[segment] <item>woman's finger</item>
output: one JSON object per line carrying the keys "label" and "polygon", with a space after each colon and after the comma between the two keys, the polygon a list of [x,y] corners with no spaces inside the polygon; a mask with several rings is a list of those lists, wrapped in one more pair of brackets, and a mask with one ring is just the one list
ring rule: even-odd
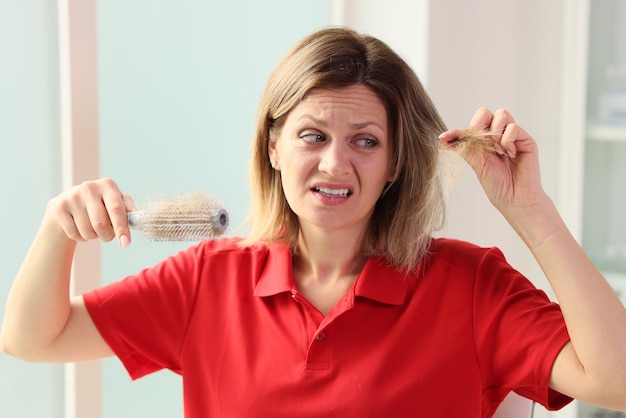
{"label": "woman's finger", "polygon": [[492,123],[494,115],[490,110],[484,107],[481,107],[475,112],[471,120],[469,125],[469,129],[475,131],[481,131],[488,130]]}
{"label": "woman's finger", "polygon": [[536,153],[536,149],[537,147],[535,142],[529,134],[520,126],[515,123],[509,123],[507,126],[502,136],[501,143],[504,148],[508,151],[513,159],[519,152]]}
{"label": "woman's finger", "polygon": [[499,109],[494,113],[492,121],[489,127],[489,131],[496,132],[502,134],[506,128],[510,123],[515,123],[515,121],[511,114],[505,109]]}
{"label": "woman's finger", "polygon": [[511,158],[515,158],[517,151],[514,143],[515,141],[509,133],[508,140],[505,140],[505,133],[508,131],[513,131],[508,127],[516,126],[515,121],[511,114],[506,109],[500,109],[495,112],[490,129],[492,132],[500,134],[498,143],[500,148]]}
{"label": "woman's finger", "polygon": [[59,225],[67,237],[75,241],[82,242],[88,240],[84,235],[96,234],[92,229],[90,232],[90,223],[82,224],[82,228],[84,232],[80,231],[76,221],[75,217],[70,210],[66,210],[60,209],[53,215]]}
{"label": "woman's finger", "polygon": [[128,220],[128,212],[136,210],[134,203],[131,197],[122,193],[117,188],[117,190],[113,188],[108,190],[103,199],[111,224],[113,232],[113,236],[117,238],[119,245],[123,247],[130,245],[130,230]]}
{"label": "woman's finger", "polygon": [[458,140],[464,135],[466,131],[463,129],[452,129],[447,131],[440,134],[439,138],[445,145],[449,145],[453,144]]}

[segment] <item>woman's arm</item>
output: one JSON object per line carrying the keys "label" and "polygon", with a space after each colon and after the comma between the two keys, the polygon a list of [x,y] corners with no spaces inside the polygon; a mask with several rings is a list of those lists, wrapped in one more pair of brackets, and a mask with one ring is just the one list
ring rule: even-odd
{"label": "woman's arm", "polygon": [[[529,248],[551,284],[562,310],[571,339],[558,356],[553,367],[550,384],[555,390],[586,402],[613,409],[626,410],[626,310],[616,294],[584,252],[566,226],[552,201],[545,193],[540,182],[538,153],[536,143],[513,119],[509,113],[503,110],[492,113],[486,109],[478,109],[470,125],[471,130],[486,130],[498,133],[499,152],[495,154],[476,153],[466,150],[463,156],[475,172],[492,204],[500,211]],[[451,144],[466,131],[452,130],[440,135],[444,143]]]}
{"label": "woman's arm", "polygon": [[70,298],[69,286],[72,263],[76,243],[98,238],[108,242],[117,236],[121,247],[130,244],[126,211],[132,207],[132,200],[120,192],[116,184],[108,178],[93,182],[87,182],[71,189],[50,201],[38,232],[15,279],[8,297],[0,335],[0,348],[7,354],[29,361],[62,362],[85,360],[104,357],[113,354],[99,334],[88,313],[80,296]]}

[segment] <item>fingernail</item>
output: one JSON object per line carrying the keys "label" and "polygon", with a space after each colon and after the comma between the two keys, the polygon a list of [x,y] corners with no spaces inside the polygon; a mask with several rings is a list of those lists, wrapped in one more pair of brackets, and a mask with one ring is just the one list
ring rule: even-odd
{"label": "fingernail", "polygon": [[513,152],[509,151],[507,151],[507,155],[512,159],[514,159],[516,156]]}
{"label": "fingernail", "polygon": [[130,245],[130,241],[127,235],[121,235],[119,238],[119,243],[120,247],[125,248],[129,246]]}
{"label": "fingernail", "polygon": [[499,143],[495,143],[494,146],[495,152],[500,156],[506,155],[504,150]]}

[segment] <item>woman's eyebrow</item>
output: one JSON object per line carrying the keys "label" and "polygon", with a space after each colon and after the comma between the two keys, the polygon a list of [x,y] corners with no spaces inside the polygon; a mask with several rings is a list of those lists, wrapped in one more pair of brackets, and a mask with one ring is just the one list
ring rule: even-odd
{"label": "woman's eyebrow", "polygon": [[[384,128],[378,123],[373,121],[366,121],[364,122],[350,123],[349,126],[353,129],[362,129],[370,126],[374,126],[384,132]],[[309,114],[301,114],[296,120],[309,120],[314,123],[321,126],[328,126],[328,123],[324,119],[320,119],[313,116]]]}

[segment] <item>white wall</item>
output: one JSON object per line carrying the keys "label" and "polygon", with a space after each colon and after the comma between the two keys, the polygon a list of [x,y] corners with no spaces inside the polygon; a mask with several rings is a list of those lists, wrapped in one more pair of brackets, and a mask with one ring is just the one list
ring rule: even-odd
{"label": "white wall", "polygon": [[[480,106],[485,106],[493,110],[507,108],[519,123],[537,140],[539,146],[542,180],[545,190],[556,200],[558,195],[559,175],[560,103],[563,11],[561,1],[519,0],[502,2],[496,0],[466,1],[439,0],[431,2],[431,22],[429,60],[429,88],[434,100],[448,125],[452,127],[466,127],[474,110]],[[459,237],[486,246],[498,246],[503,250],[509,262],[550,295],[555,297],[541,270],[524,244],[487,200],[473,173],[468,169],[465,176],[459,179],[449,206],[449,221],[445,234]],[[557,413],[549,413],[537,405],[535,409],[535,418],[551,416],[574,417],[575,407],[571,406]]]}
{"label": "white wall", "polygon": [[[482,105],[493,110],[505,107],[539,143],[543,185],[549,194],[556,200],[559,186],[559,147],[561,115],[562,35],[564,20],[564,1],[522,0],[390,0],[383,2],[372,0],[336,0],[334,9],[335,23],[344,23],[358,30],[370,33],[381,38],[397,49],[414,68],[425,85],[448,127],[466,127],[476,109]],[[553,297],[548,284],[527,248],[488,201],[469,167],[460,177],[456,177],[448,207],[448,224],[442,234],[467,240],[482,245],[500,247],[512,264]],[[550,416],[573,417],[571,409]],[[535,417],[549,416],[543,408],[536,408]]]}
{"label": "white wall", "polygon": [[[561,60],[560,53],[562,16],[561,1],[521,0],[503,2],[495,0],[465,1],[439,0],[431,3],[431,23],[429,49],[429,89],[448,126],[466,127],[475,109],[483,105],[493,110],[507,108],[517,120],[539,143],[543,184],[549,194],[556,197],[558,142]],[[473,174],[469,172],[456,187],[456,198],[451,203],[448,233],[485,245],[499,245],[512,263],[527,275],[540,287],[548,288],[542,274],[524,245],[484,196]]]}

